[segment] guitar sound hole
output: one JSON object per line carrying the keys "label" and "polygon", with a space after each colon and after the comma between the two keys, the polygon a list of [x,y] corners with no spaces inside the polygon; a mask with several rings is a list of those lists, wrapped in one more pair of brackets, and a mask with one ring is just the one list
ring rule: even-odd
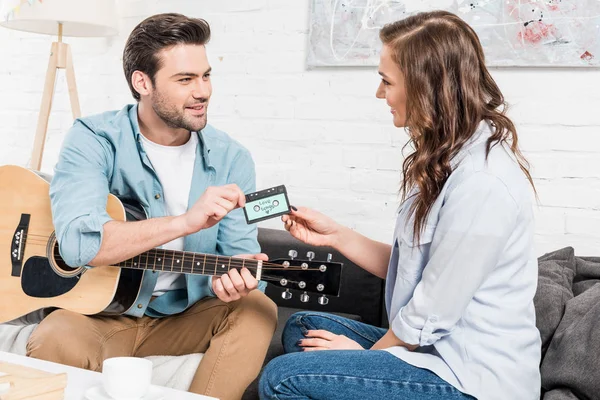
{"label": "guitar sound hole", "polygon": [[58,244],[56,243],[54,247],[54,259],[56,264],[59,269],[68,273],[72,272],[79,269],[79,267],[75,268],[73,268],[67,265],[63,260],[60,254]]}
{"label": "guitar sound hole", "polygon": [[53,256],[49,257],[52,261],[51,263],[52,267],[58,275],[65,277],[72,277],[78,275],[83,271],[83,267],[72,267],[66,264],[60,255],[58,243],[56,240],[55,234],[53,232],[48,245],[50,251],[50,248]]}

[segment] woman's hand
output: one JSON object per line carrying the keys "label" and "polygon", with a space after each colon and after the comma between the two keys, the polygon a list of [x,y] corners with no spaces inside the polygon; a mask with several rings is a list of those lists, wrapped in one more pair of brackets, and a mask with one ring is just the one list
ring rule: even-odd
{"label": "woman's hand", "polygon": [[327,246],[336,247],[337,241],[341,226],[332,219],[318,212],[308,208],[302,207],[296,209],[292,207],[293,211],[289,214],[282,216],[282,220],[286,230],[290,232],[292,236],[307,244],[317,246]]}
{"label": "woman's hand", "polygon": [[305,351],[336,350],[365,350],[361,345],[349,338],[343,335],[337,335],[325,330],[309,330],[305,339],[301,339],[298,343],[299,348],[300,346]]}

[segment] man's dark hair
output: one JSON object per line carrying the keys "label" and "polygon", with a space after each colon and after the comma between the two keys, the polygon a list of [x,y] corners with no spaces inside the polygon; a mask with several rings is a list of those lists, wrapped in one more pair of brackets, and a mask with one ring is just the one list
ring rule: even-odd
{"label": "man's dark hair", "polygon": [[131,81],[131,77],[134,71],[138,70],[148,75],[153,85],[156,72],[161,68],[161,60],[157,54],[162,50],[179,44],[205,45],[210,39],[210,26],[204,19],[191,18],[175,13],[166,13],[152,16],[144,20],[133,29],[125,45],[123,56],[123,66],[126,79],[134,98],[139,101],[141,96],[134,88]]}

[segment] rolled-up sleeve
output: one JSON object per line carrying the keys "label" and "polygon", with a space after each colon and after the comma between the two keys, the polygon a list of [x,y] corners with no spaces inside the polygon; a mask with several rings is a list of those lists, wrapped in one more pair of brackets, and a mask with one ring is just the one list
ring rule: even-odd
{"label": "rolled-up sleeve", "polygon": [[97,255],[102,241],[103,225],[112,219],[106,212],[107,199],[109,192],[108,176],[111,172],[113,154],[110,143],[105,139],[95,134],[90,128],[78,120],[68,132],[62,147],[50,187],[50,195],[53,220],[59,245],[60,254],[66,263],[73,267],[86,265]]}
{"label": "rolled-up sleeve", "polygon": [[519,213],[519,206],[503,182],[498,178],[485,172],[476,172],[448,194],[440,213],[431,244],[429,260],[409,302],[392,318],[391,327],[397,337],[407,343],[422,346],[431,345],[452,331],[477,291],[490,273],[497,266],[516,224]]}

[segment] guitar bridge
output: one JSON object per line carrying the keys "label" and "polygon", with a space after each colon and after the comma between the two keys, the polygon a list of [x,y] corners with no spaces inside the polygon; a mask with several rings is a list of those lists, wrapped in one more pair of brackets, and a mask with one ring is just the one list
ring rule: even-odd
{"label": "guitar bridge", "polygon": [[30,214],[21,214],[21,218],[16,230],[13,236],[13,240],[11,244],[11,257],[12,267],[11,276],[17,277],[21,276],[22,267],[23,263],[22,261],[24,253],[25,247],[25,242],[28,231],[30,220]]}

